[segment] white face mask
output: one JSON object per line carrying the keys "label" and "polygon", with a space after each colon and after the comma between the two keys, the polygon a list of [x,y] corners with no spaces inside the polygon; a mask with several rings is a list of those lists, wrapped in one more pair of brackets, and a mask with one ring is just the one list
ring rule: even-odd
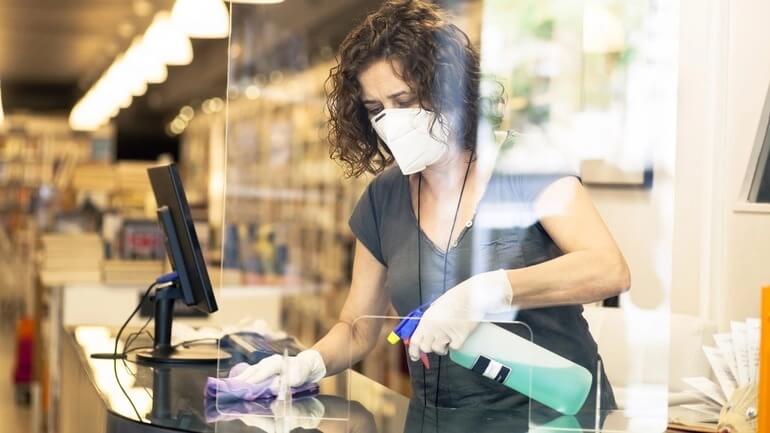
{"label": "white face mask", "polygon": [[371,119],[372,125],[379,136],[388,146],[403,174],[410,175],[421,171],[441,158],[448,149],[448,134],[437,120],[434,125],[433,134],[431,134],[431,125],[436,117],[435,113],[419,108],[396,108],[392,109],[385,109]]}

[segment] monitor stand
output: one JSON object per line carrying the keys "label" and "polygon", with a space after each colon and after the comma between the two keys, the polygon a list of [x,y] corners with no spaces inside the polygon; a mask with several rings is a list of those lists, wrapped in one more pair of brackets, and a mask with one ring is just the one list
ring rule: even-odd
{"label": "monitor stand", "polygon": [[136,352],[137,361],[150,364],[215,364],[221,361],[228,361],[232,355],[219,349],[217,341],[210,344],[196,344],[185,347],[181,346],[175,348],[171,343],[171,336],[173,317],[173,310],[174,302],[178,299],[182,299],[182,292],[178,285],[174,284],[158,290],[154,296],[154,308],[155,312],[154,325],[154,337],[153,348],[140,350]]}

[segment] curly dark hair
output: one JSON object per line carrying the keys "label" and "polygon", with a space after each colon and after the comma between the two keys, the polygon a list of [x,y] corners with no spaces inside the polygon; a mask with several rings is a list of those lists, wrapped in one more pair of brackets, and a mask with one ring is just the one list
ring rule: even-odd
{"label": "curly dark hair", "polygon": [[442,127],[450,128],[450,133],[469,150],[475,150],[476,142],[480,78],[479,53],[465,33],[447,21],[437,6],[420,0],[395,0],[386,2],[378,11],[371,14],[347,35],[339,49],[336,66],[332,68],[326,83],[329,126],[330,156],[341,164],[348,176],[357,177],[367,172],[377,175],[394,160],[392,154],[373,129],[367,112],[361,100],[362,90],[357,76],[372,63],[381,60],[397,61],[403,68],[398,72],[416,95],[421,107],[437,113]]}

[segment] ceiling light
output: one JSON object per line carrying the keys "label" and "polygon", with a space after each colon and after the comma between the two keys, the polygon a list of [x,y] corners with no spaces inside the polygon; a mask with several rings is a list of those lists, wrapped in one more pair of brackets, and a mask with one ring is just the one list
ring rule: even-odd
{"label": "ceiling light", "polygon": [[188,37],[195,38],[225,38],[229,35],[230,20],[227,6],[220,0],[176,0],[172,10],[171,17],[172,21],[182,29]]}
{"label": "ceiling light", "polygon": [[193,52],[192,45],[189,39],[179,27],[171,21],[170,16],[167,12],[158,12],[155,16],[152,23],[145,34],[143,43],[149,52],[158,59],[167,65],[186,65],[191,63],[193,59]]}
{"label": "ceiling light", "polygon": [[162,63],[157,63],[148,67],[146,74],[146,80],[148,83],[157,84],[164,82],[168,76],[168,71],[166,65]]}
{"label": "ceiling light", "polygon": [[104,86],[112,96],[111,99],[116,102],[124,100],[127,95],[140,96],[146,91],[146,84],[141,69],[135,63],[134,53],[129,50],[127,53],[116,58],[105,77],[106,82]]}
{"label": "ceiling light", "polygon": [[123,98],[118,104],[119,108],[123,109],[127,108],[131,105],[133,98],[133,94],[129,94]]}
{"label": "ceiling light", "polygon": [[98,129],[99,124],[99,120],[89,101],[87,98],[88,94],[77,103],[71,112],[69,118],[70,127],[75,130],[90,131]]}
{"label": "ceiling light", "polygon": [[194,116],[194,110],[191,106],[187,105],[181,108],[179,113],[179,117],[186,121],[190,121]]}
{"label": "ceiling light", "polygon": [[224,107],[224,102],[220,97],[216,97],[205,100],[202,105],[202,110],[207,114],[215,113],[221,111]]}
{"label": "ceiling light", "polygon": [[136,97],[139,97],[145,94],[147,90],[147,85],[146,81],[142,80],[136,82],[134,87],[131,90],[132,95]]}
{"label": "ceiling light", "polygon": [[187,125],[187,123],[183,120],[177,117],[172,121],[171,125],[177,129],[183,130]]}
{"label": "ceiling light", "polygon": [[121,61],[122,57],[118,57],[108,69],[97,84],[94,87],[98,93],[105,94],[109,101],[112,107],[127,108],[131,103],[133,98],[132,87],[128,83],[128,78],[126,78],[126,72]]}
{"label": "ceiling light", "polygon": [[146,82],[155,84],[161,83],[167,79],[168,72],[166,66],[161,57],[147,42],[146,37],[136,37],[126,54],[135,69],[135,74],[142,77]]}
{"label": "ceiling light", "polygon": [[135,38],[133,42],[122,58],[122,66],[125,79],[131,89],[131,93],[135,96],[141,96],[147,91],[147,82],[146,77],[150,69],[154,67],[156,62],[153,56],[144,54],[143,46],[140,38]]}
{"label": "ceiling light", "polygon": [[261,94],[261,91],[259,87],[255,84],[250,84],[252,85],[247,86],[244,93],[247,98],[251,100],[257,99]]}
{"label": "ceiling light", "polygon": [[224,107],[224,103],[223,99],[218,97],[215,97],[211,99],[211,106],[212,110],[216,112],[220,111],[225,108]]}

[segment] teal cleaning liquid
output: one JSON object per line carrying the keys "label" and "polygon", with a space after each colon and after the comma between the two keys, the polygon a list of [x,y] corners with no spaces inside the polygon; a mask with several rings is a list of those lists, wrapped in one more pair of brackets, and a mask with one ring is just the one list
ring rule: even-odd
{"label": "teal cleaning liquid", "polygon": [[526,396],[565,415],[575,415],[583,405],[589,393],[592,382],[592,375],[587,369],[494,324],[485,322],[479,324],[459,350],[449,350],[449,356],[452,361],[521,393]]}
{"label": "teal cleaning liquid", "polygon": [[530,426],[529,433],[560,433],[565,431],[579,432],[583,432],[585,431],[578,422],[576,418],[572,416],[565,415],[542,425]]}

